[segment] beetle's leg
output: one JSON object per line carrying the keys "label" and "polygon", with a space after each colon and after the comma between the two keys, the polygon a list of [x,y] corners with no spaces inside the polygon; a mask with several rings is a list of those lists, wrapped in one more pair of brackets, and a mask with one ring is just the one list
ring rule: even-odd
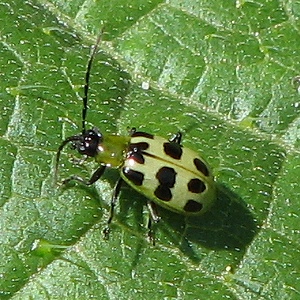
{"label": "beetle's leg", "polygon": [[131,136],[136,132],[136,128],[134,127],[130,129],[129,134]]}
{"label": "beetle's leg", "polygon": [[169,142],[174,143],[176,143],[180,145],[181,144],[182,134],[181,132],[177,132],[169,141]]}
{"label": "beetle's leg", "polygon": [[85,185],[90,185],[96,182],[103,174],[105,170],[106,166],[100,166],[92,175],[90,179],[89,180],[85,180],[80,177],[76,175],[73,175],[66,179],[61,183],[66,184],[67,184],[71,181],[76,181]]}
{"label": "beetle's leg", "polygon": [[154,247],[155,245],[155,233],[152,228],[152,222],[157,223],[159,222],[161,218],[159,216],[157,211],[157,207],[155,203],[151,201],[147,201],[147,205],[150,215],[148,222],[147,229],[148,227],[148,236],[150,243],[151,241]]}
{"label": "beetle's leg", "polygon": [[109,237],[110,229],[110,225],[112,221],[114,214],[114,209],[116,205],[123,181],[124,180],[120,177],[116,183],[114,188],[113,190],[112,199],[111,197],[110,214],[107,223],[107,227],[103,230],[104,236],[107,240]]}

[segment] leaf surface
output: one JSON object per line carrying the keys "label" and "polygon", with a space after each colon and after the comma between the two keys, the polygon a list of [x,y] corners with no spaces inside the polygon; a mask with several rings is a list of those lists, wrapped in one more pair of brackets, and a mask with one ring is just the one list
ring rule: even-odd
{"label": "leaf surface", "polygon": [[[7,299],[176,299],[298,299],[300,293],[299,236],[300,187],[299,122],[299,20],[300,7],[297,1],[181,1],[31,1],[12,0],[0,3],[1,33],[0,107],[2,112],[0,126],[1,161],[0,210],[0,262],[0,299]],[[161,209],[162,222],[156,225],[156,247],[148,244],[146,227],[148,214],[144,206],[146,199],[128,187],[122,189],[109,241],[104,241],[102,232],[108,218],[111,193],[118,176],[118,170],[109,170],[92,188],[73,184],[59,188],[54,182],[55,154],[62,140],[81,131],[81,114],[84,78],[91,45],[94,45],[101,28],[105,28],[101,44],[92,69],[89,99],[88,126],[97,126],[103,132],[125,134],[133,127],[168,138],[180,130],[184,135],[183,144],[204,156],[214,168],[219,194],[212,210],[200,218],[186,218]],[[94,162],[71,163],[79,157],[66,147],[62,154],[59,166],[59,180],[74,174],[87,178],[98,167]]]}

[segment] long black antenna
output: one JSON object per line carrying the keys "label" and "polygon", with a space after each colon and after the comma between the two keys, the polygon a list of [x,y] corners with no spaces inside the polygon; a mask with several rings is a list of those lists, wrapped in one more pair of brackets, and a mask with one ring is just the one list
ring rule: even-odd
{"label": "long black antenna", "polygon": [[96,43],[93,49],[90,57],[88,62],[87,69],[85,77],[84,94],[83,100],[82,117],[82,133],[84,134],[86,130],[86,118],[88,106],[88,99],[89,83],[91,70],[94,58],[98,50],[99,45],[101,41],[103,33],[103,27],[99,35],[98,36]]}

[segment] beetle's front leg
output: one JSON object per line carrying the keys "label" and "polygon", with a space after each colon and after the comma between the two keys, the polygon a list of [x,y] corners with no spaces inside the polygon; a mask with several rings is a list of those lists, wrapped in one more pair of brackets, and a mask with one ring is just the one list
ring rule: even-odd
{"label": "beetle's front leg", "polygon": [[116,205],[116,203],[118,199],[123,181],[124,180],[120,177],[114,187],[112,196],[111,201],[110,210],[110,214],[107,223],[107,227],[103,230],[104,236],[107,240],[109,237],[110,229],[110,225],[112,221],[114,214],[114,209]]}
{"label": "beetle's front leg", "polygon": [[100,179],[100,178],[103,174],[105,170],[106,166],[101,166],[94,172],[89,180],[85,180],[80,177],[76,175],[73,175],[66,179],[61,182],[64,184],[64,185],[69,183],[71,181],[76,181],[82,184],[87,185],[87,186],[92,184],[96,182],[96,181]]}

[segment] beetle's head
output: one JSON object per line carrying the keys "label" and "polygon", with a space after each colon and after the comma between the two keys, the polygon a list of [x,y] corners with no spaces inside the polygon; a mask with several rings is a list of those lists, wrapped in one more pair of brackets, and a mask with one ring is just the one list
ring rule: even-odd
{"label": "beetle's head", "polygon": [[57,178],[58,166],[60,158],[61,153],[64,148],[67,144],[71,143],[71,145],[72,149],[77,150],[81,155],[85,155],[90,157],[94,157],[97,155],[98,151],[98,145],[101,144],[103,137],[102,135],[97,128],[92,128],[94,129],[87,130],[80,134],[69,137],[64,140],[59,147],[56,155],[55,174],[55,178]]}
{"label": "beetle's head", "polygon": [[[102,139],[102,135],[96,128],[85,131],[83,134],[78,135],[68,138],[66,143],[71,142],[72,142],[72,148],[78,151],[81,155],[85,155],[91,157],[97,156],[96,155],[98,151],[98,147],[99,143],[101,143]],[[63,148],[65,144],[63,143],[64,145],[60,148]]]}

